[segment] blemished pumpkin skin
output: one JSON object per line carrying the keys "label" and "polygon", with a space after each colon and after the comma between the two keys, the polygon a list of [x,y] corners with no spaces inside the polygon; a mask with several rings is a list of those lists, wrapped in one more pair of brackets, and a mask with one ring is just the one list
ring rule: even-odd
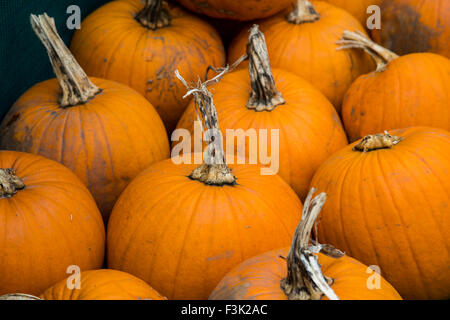
{"label": "blemished pumpkin skin", "polygon": [[132,275],[121,271],[109,269],[102,269],[98,270],[90,270],[79,273],[80,280],[79,285],[79,289],[73,288],[68,288],[68,283],[74,286],[75,282],[71,279],[64,279],[43,292],[39,297],[44,300],[164,300],[166,299],[153,289],[144,281]]}
{"label": "blemished pumpkin skin", "polygon": [[381,5],[381,29],[376,29],[372,30],[372,37],[376,42],[400,55],[419,52],[433,52],[450,58],[450,2],[447,0],[431,0],[427,1],[419,0],[384,0]]}
{"label": "blemished pumpkin skin", "polygon": [[[290,248],[273,250],[251,258],[240,264],[227,274],[219,283],[209,297],[210,300],[288,300],[288,298],[280,287],[281,280],[286,277],[287,272],[286,267],[286,260],[280,257],[287,257]],[[373,271],[370,271],[367,266],[348,256],[344,256],[338,259],[332,258],[320,253],[318,253],[318,260],[324,275],[331,277],[334,281],[331,287],[341,300],[401,300],[400,295],[396,291],[385,279],[381,277],[379,288],[369,288],[367,284],[369,283],[368,278],[373,276]],[[321,298],[327,300],[326,295]]]}
{"label": "blemished pumpkin skin", "polygon": [[353,15],[361,24],[366,27],[367,21],[370,15],[367,13],[367,9],[369,6],[376,5],[380,6],[383,0],[328,0],[324,0],[324,1],[341,8],[347,11]]}
{"label": "blemished pumpkin skin", "polygon": [[261,175],[260,167],[256,165],[229,165],[236,180],[236,185],[208,185],[188,177],[198,164],[175,164],[169,159],[151,166],[132,181],[122,194],[113,209],[107,231],[108,267],[128,272],[151,284],[154,289],[170,299],[206,299],[222,277],[236,265],[254,255],[282,246],[289,245],[292,234],[300,218],[302,206],[294,191],[277,175]]}
{"label": "blemished pumpkin skin", "polygon": [[[339,112],[344,94],[353,81],[359,76],[368,72],[373,68],[373,62],[365,55],[357,50],[337,50],[338,46],[336,43],[344,30],[358,30],[365,33],[365,29],[361,25],[358,20],[345,10],[324,2],[313,2],[314,8],[320,16],[319,20],[297,24],[288,21],[287,14],[293,13],[291,9],[269,18],[257,22],[266,39],[268,49],[272,67],[287,70],[305,79],[317,88],[326,96]],[[248,35],[247,29],[241,31],[231,43],[228,50],[228,61],[233,64],[245,51]],[[242,63],[241,67],[247,65]]]}
{"label": "blemished pumpkin skin", "polygon": [[67,277],[66,271],[69,266],[76,265],[82,270],[100,268],[103,264],[105,245],[105,230],[101,215],[92,196],[80,180],[67,168],[56,162],[37,155],[12,151],[0,151],[0,168],[12,168],[25,186],[9,196],[0,196],[0,265],[0,295],[18,292],[37,295],[56,282]]}
{"label": "blemished pumpkin skin", "polygon": [[379,149],[366,152],[353,151],[354,143],[332,155],[316,172],[311,184],[319,191],[327,193],[328,199],[323,209],[318,230],[319,241],[332,244],[366,265],[379,265],[382,274],[398,291],[404,299],[446,299],[450,297],[450,274],[447,269],[450,264],[450,237],[448,231],[450,227],[450,200],[448,192],[450,188],[450,132],[441,129],[420,127],[389,131],[389,134],[404,138],[391,148]]}
{"label": "blemished pumpkin skin", "polygon": [[[116,81],[127,85],[134,89],[147,98],[156,109],[161,117],[169,134],[175,127],[188,102],[181,97],[185,94],[184,88],[175,77],[174,71],[178,69],[188,81],[197,81],[198,76],[203,77],[209,65],[220,67],[225,63],[225,52],[219,35],[215,29],[203,20],[185,11],[178,6],[170,4],[168,8],[168,14],[170,18],[170,24],[153,30],[143,25],[134,18],[144,7],[142,0],[122,0],[109,2],[92,13],[82,22],[81,28],[75,32],[70,48],[77,60],[88,75]],[[161,0],[150,0],[153,2]]]}
{"label": "blemished pumpkin skin", "polygon": [[190,10],[199,14],[203,14],[215,18],[238,20],[244,21],[264,18],[275,14],[292,5],[293,0],[279,0],[275,1],[271,0],[248,0],[244,1],[230,0],[176,0],[181,4]]}

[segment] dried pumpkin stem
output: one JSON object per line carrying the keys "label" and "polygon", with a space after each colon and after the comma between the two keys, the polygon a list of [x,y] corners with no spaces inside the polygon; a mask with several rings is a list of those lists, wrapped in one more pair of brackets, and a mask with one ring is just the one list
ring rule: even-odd
{"label": "dried pumpkin stem", "polygon": [[0,168],[0,198],[9,197],[13,196],[17,191],[25,188],[25,185],[21,179],[16,175],[14,170],[10,168]]}
{"label": "dried pumpkin stem", "polygon": [[258,25],[255,24],[251,29],[247,46],[247,53],[249,60],[249,67],[250,79],[252,90],[249,100],[247,104],[247,108],[257,111],[272,111],[276,106],[286,103],[281,93],[276,88],[271,68],[266,44],[264,35],[259,29]]}
{"label": "dried pumpkin stem", "polygon": [[309,23],[314,22],[320,19],[320,15],[314,8],[311,2],[306,0],[297,0],[297,4],[293,11],[287,15],[287,21],[291,23],[296,24]]}
{"label": "dried pumpkin stem", "polygon": [[353,147],[353,151],[367,152],[379,149],[390,148],[398,143],[404,138],[400,137],[391,135],[386,131],[384,133],[380,134],[369,135],[365,136],[362,140]]}
{"label": "dried pumpkin stem", "polygon": [[236,179],[232,173],[230,168],[226,165],[221,132],[220,132],[217,112],[214,104],[213,97],[207,88],[209,84],[216,82],[229,70],[227,66],[222,72],[215,77],[202,83],[200,78],[195,86],[190,86],[184,79],[176,69],[175,73],[177,77],[186,87],[188,91],[183,98],[193,95],[198,118],[199,118],[206,141],[210,143],[206,151],[203,164],[199,167],[193,170],[189,177],[194,180],[197,180],[209,185],[235,185]]}
{"label": "dried pumpkin stem", "polygon": [[287,259],[287,277],[281,281],[281,287],[289,300],[320,300],[324,294],[331,300],[337,300],[339,299],[330,286],[333,282],[333,279],[324,276],[321,270],[316,253],[321,252],[329,256],[336,258],[342,257],[345,254],[330,245],[322,245],[315,242],[314,245],[310,245],[311,232],[317,218],[326,200],[326,193],[321,193],[312,199],[312,196],[316,190],[312,188],[307,197],[304,204],[301,221],[297,227],[293,238],[292,243]]}
{"label": "dried pumpkin stem", "polygon": [[167,2],[160,0],[144,0],[144,8],[136,15],[135,19],[141,23],[144,26],[152,30],[154,30],[165,27],[170,25],[170,18],[168,6]]}
{"label": "dried pumpkin stem", "polygon": [[8,294],[0,296],[0,300],[43,300],[33,295],[18,293],[14,293],[12,294]]}
{"label": "dried pumpkin stem", "polygon": [[52,66],[60,85],[62,92],[59,103],[61,107],[67,107],[85,103],[91,99],[102,90],[92,83],[75,59],[58,34],[55,26],[54,19],[49,17],[45,12],[42,16],[31,15],[31,24],[34,31],[41,41],[47,50]]}
{"label": "dried pumpkin stem", "polygon": [[376,63],[377,67],[376,72],[381,72],[385,70],[387,65],[393,60],[400,57],[393,52],[377,44],[368,38],[362,33],[359,31],[352,32],[348,31],[344,31],[342,38],[336,43],[341,45],[338,50],[358,48],[356,49],[362,49],[368,53],[372,57]]}

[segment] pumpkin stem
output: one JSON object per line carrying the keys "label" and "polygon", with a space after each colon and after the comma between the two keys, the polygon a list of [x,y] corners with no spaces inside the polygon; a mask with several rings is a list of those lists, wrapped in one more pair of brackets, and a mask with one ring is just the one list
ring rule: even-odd
{"label": "pumpkin stem", "polygon": [[340,300],[330,286],[333,282],[333,279],[324,276],[319,265],[318,260],[317,253],[321,252],[329,256],[336,258],[342,257],[345,254],[330,245],[322,245],[316,242],[311,245],[309,244],[312,230],[316,220],[326,200],[326,193],[321,193],[312,199],[312,196],[317,189],[312,188],[305,200],[301,220],[296,229],[287,259],[287,277],[281,280],[281,287],[289,300],[320,300],[324,294],[331,300]]}
{"label": "pumpkin stem", "polygon": [[0,300],[43,300],[38,297],[32,295],[19,293],[15,293],[11,294],[7,294],[0,296]]}
{"label": "pumpkin stem", "polygon": [[0,168],[0,198],[8,198],[14,195],[17,191],[25,188],[25,186],[21,179],[17,176],[16,177],[14,169],[8,168]]}
{"label": "pumpkin stem", "polygon": [[154,30],[165,27],[170,25],[170,18],[168,6],[167,2],[160,0],[143,0],[144,8],[136,15],[135,19],[139,22],[145,27],[150,28],[148,29]]}
{"label": "pumpkin stem", "polygon": [[209,185],[217,185],[221,186],[226,184],[233,185],[236,183],[236,179],[232,173],[230,168],[226,165],[221,132],[220,132],[217,112],[213,100],[213,96],[206,87],[210,84],[216,82],[229,70],[228,65],[222,72],[213,78],[204,82],[199,79],[195,86],[190,86],[176,69],[175,74],[178,79],[184,84],[188,91],[182,98],[193,95],[197,113],[197,117],[200,121],[206,142],[210,142],[205,153],[204,162],[201,166],[193,170],[189,177],[194,180],[197,180]]}
{"label": "pumpkin stem", "polygon": [[293,11],[287,15],[287,21],[290,23],[296,24],[309,23],[314,22],[320,19],[320,15],[314,8],[311,2],[307,0],[297,0],[297,4]]}
{"label": "pumpkin stem", "polygon": [[380,134],[369,135],[365,136],[362,140],[353,147],[353,151],[367,152],[379,149],[390,148],[398,143],[404,138],[400,137],[391,135],[386,131],[384,133]]}
{"label": "pumpkin stem", "polygon": [[59,102],[61,107],[67,107],[85,103],[102,91],[92,83],[75,59],[58,34],[55,26],[54,19],[49,17],[45,12],[42,16],[31,15],[31,24],[34,31],[39,38],[46,49],[51,63],[59,83],[62,91]]}
{"label": "pumpkin stem", "polygon": [[337,50],[350,49],[357,48],[362,49],[368,53],[372,57],[376,63],[377,67],[376,72],[381,72],[385,70],[387,65],[393,60],[400,57],[393,52],[379,45],[368,38],[364,34],[359,31],[352,32],[348,31],[344,31],[343,36],[337,43],[341,45]]}
{"label": "pumpkin stem", "polygon": [[264,35],[259,29],[258,25],[255,24],[251,29],[247,46],[247,53],[249,60],[249,67],[250,79],[252,90],[247,104],[247,108],[257,111],[272,111],[276,106],[286,103],[281,93],[276,88],[271,68],[266,44]]}

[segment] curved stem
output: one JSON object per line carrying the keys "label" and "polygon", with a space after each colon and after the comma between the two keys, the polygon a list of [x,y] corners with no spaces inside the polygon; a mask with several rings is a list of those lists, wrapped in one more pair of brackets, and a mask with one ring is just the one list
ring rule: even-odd
{"label": "curved stem", "polygon": [[297,0],[297,4],[293,11],[286,17],[288,22],[295,24],[309,23],[314,22],[320,19],[320,15],[314,8],[311,2],[307,0]]}
{"label": "curved stem", "polygon": [[61,107],[67,107],[85,103],[98,94],[101,90],[92,83],[75,59],[58,34],[55,26],[54,19],[49,17],[45,12],[42,16],[31,15],[31,24],[34,31],[41,41],[47,50],[52,66],[60,85],[62,92],[60,99],[60,103]]}
{"label": "curved stem", "polygon": [[391,135],[386,131],[382,134],[378,134],[370,135],[365,136],[362,140],[353,147],[353,151],[358,151],[366,153],[367,152],[379,149],[390,148],[398,143],[404,138],[400,137]]}
{"label": "curved stem", "polygon": [[32,295],[19,293],[16,293],[12,294],[8,294],[0,296],[0,300],[43,300],[38,297]]}
{"label": "curved stem", "polygon": [[259,29],[258,25],[255,24],[251,29],[247,46],[247,53],[249,60],[249,67],[250,79],[252,90],[249,100],[246,107],[258,111],[271,111],[277,106],[286,103],[281,93],[276,88],[270,64],[267,47],[263,33]]}
{"label": "curved stem", "polygon": [[152,30],[155,30],[170,25],[170,17],[167,3],[162,0],[145,0],[144,3],[145,3],[144,8],[135,16],[136,20],[140,22],[144,26]]}
{"label": "curved stem", "polygon": [[0,168],[0,198],[6,197],[10,197],[17,193],[17,191],[25,188],[25,185],[21,179],[16,175],[14,170],[10,168]]}
{"label": "curved stem", "polygon": [[352,32],[348,31],[344,31],[342,38],[336,43],[341,45],[338,50],[358,48],[358,49],[362,49],[368,53],[372,57],[376,63],[377,67],[376,72],[381,72],[385,70],[387,65],[393,60],[400,57],[393,52],[377,44],[368,38],[362,33],[359,31]]}

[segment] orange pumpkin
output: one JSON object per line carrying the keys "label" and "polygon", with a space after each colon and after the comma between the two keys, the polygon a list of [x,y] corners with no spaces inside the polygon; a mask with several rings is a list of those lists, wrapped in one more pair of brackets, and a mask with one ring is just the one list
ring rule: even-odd
{"label": "orange pumpkin", "polygon": [[92,270],[79,273],[79,283],[72,276],[57,283],[42,293],[39,297],[44,300],[166,300],[160,294],[150,287],[147,283],[142,280],[122,271],[107,269]]}
{"label": "orange pumpkin", "polygon": [[351,256],[368,265],[378,265],[383,275],[398,291],[405,299],[446,299],[450,297],[450,274],[448,270],[450,263],[450,234],[450,200],[448,191],[450,190],[450,132],[441,129],[417,127],[407,129],[395,130],[388,134],[372,135],[339,151],[329,158],[317,171],[311,184],[319,190],[327,193],[328,200],[324,207],[318,230],[319,240],[329,243],[343,250]]}
{"label": "orange pumpkin", "polygon": [[57,77],[37,84],[24,93],[13,106],[5,117],[0,127],[0,147],[4,149],[23,151],[38,154],[60,162],[75,172],[91,191],[106,221],[116,199],[131,179],[153,162],[167,158],[169,154],[169,144],[163,123],[152,105],[134,90],[115,82],[96,78],[88,78],[73,58],[58,35],[52,19],[46,16],[33,17],[32,25],[47,49]]}
{"label": "orange pumpkin", "polygon": [[383,0],[327,0],[323,0],[333,5],[344,9],[350,13],[356,18],[357,18],[361,25],[366,26],[367,20],[371,14],[367,14],[367,8],[373,5],[377,5],[380,6]]}
{"label": "orange pumpkin", "polygon": [[361,76],[351,85],[345,96],[342,108],[342,117],[346,131],[351,141],[355,141],[368,134],[374,134],[382,131],[413,126],[425,126],[436,127],[450,130],[450,64],[450,60],[442,56],[430,53],[423,53],[409,54],[400,57],[368,39],[362,34],[350,32],[344,32],[342,43],[345,48],[363,48],[372,55],[377,64],[377,70]]}
{"label": "orange pumpkin", "polygon": [[187,8],[199,14],[204,14],[214,18],[230,19],[237,20],[253,20],[268,17],[275,14],[288,7],[292,4],[292,0],[247,0],[243,1],[229,0],[176,0]]}
{"label": "orange pumpkin", "polygon": [[[114,207],[108,227],[107,245],[108,249],[108,267],[131,273],[151,284],[159,292],[171,299],[206,299],[221,278],[237,264],[256,254],[288,244],[290,236],[295,228],[302,205],[292,189],[277,175],[262,175],[260,166],[243,164],[227,166],[221,144],[221,138],[216,136],[214,152],[208,152],[203,164],[176,164],[179,159],[173,158],[152,165],[131,182],[122,194]],[[217,117],[212,98],[205,86],[190,91],[202,106],[201,110],[205,133],[218,129]],[[195,157],[187,156],[190,163]]]}
{"label": "orange pumpkin", "polygon": [[[225,144],[235,142],[235,134],[227,139],[227,130],[234,129],[237,136],[241,129],[251,137],[254,132],[256,147],[252,148],[251,139],[245,139],[245,145],[239,145],[239,137],[233,147],[235,154],[241,152],[240,156],[246,156],[250,159],[254,158],[259,164],[266,164],[260,153],[267,149],[267,154],[272,156],[271,167],[275,161],[279,162],[279,174],[297,193],[302,200],[306,196],[313,173],[327,157],[347,144],[346,136],[336,111],[328,100],[316,89],[302,78],[281,69],[271,70],[263,34],[254,25],[249,37],[248,52],[250,63],[249,70],[238,70],[225,75],[221,81],[214,87],[214,99],[220,121]],[[191,132],[192,140],[196,138],[194,128],[196,117],[195,103],[192,101],[180,120],[178,127],[187,129]],[[266,134],[269,141],[266,147],[265,138]],[[258,130],[268,130],[265,135]],[[278,132],[279,138],[273,135],[274,131]],[[245,154],[241,147],[245,147]]]}
{"label": "orange pumpkin", "polygon": [[[212,300],[316,300],[329,298],[335,300],[400,300],[400,296],[392,286],[383,278],[356,260],[329,246],[317,244],[313,246],[309,245],[311,230],[327,195],[323,193],[317,196],[310,202],[312,194],[315,190],[313,189],[305,202],[301,220],[293,239],[291,248],[286,248],[270,251],[247,260],[236,267],[223,278],[209,297]],[[322,252],[315,254],[318,250]]]}
{"label": "orange pumpkin", "polygon": [[104,256],[105,232],[101,216],[93,198],[81,181],[68,169],[58,163],[40,156],[14,151],[0,151],[0,240],[0,295],[15,292],[19,292],[37,295],[54,283],[66,277],[66,271],[69,266],[76,265],[82,270],[98,268],[102,266]]}
{"label": "orange pumpkin", "polygon": [[[314,7],[308,0],[298,0],[297,7],[291,12],[284,12],[270,18],[258,22],[261,30],[265,35],[272,66],[293,72],[311,83],[327,97],[339,112],[344,94],[350,85],[359,75],[369,72],[374,65],[369,58],[357,50],[345,51],[338,51],[336,42],[344,30],[358,30],[365,33],[365,30],[356,19],[344,10],[324,2],[314,2]],[[233,41],[230,45],[228,53],[228,61],[233,62],[239,58],[245,51],[247,40],[247,30],[243,30]]]}
{"label": "orange pumpkin", "polygon": [[159,0],[146,0],[144,5],[141,0],[122,0],[109,2],[92,13],[83,21],[81,28],[75,32],[70,48],[74,55],[88,75],[116,81],[130,86],[147,98],[159,113],[169,133],[173,130],[187,104],[182,98],[184,87],[175,79],[174,72],[178,68],[185,76],[188,81],[196,81],[198,75],[204,75],[208,66],[222,66],[226,60],[223,45],[217,31],[207,23],[174,5],[167,6],[166,2]]}
{"label": "orange pumpkin", "polygon": [[450,1],[446,0],[384,0],[381,6],[381,29],[376,29],[372,30],[372,36],[376,42],[400,55],[418,52],[431,52],[443,55],[450,59]]}

